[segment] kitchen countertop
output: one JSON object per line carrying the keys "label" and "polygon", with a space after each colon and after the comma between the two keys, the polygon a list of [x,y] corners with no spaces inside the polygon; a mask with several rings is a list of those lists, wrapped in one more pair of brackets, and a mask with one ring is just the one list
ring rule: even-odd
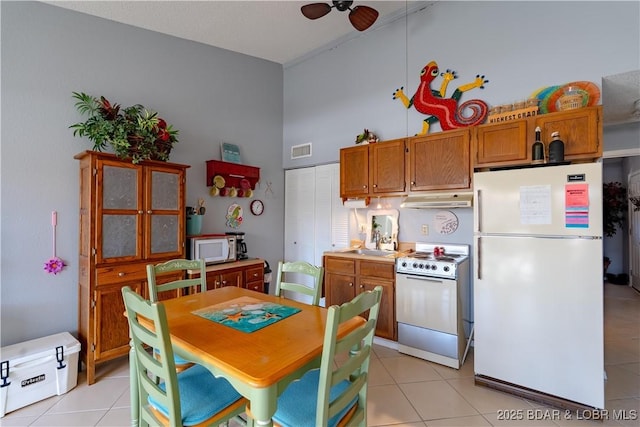
{"label": "kitchen countertop", "polygon": [[399,251],[390,253],[389,255],[383,256],[370,255],[353,253],[348,252],[359,248],[345,248],[345,249],[330,251],[326,251],[322,254],[326,256],[340,257],[372,261],[395,263],[396,258],[405,254],[410,251]]}

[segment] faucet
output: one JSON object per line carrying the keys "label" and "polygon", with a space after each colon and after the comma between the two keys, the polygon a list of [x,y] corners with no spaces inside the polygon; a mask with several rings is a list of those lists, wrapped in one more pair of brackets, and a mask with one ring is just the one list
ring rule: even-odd
{"label": "faucet", "polygon": [[375,247],[376,250],[380,250],[381,249],[380,245],[381,241],[380,231],[378,230],[377,229],[374,233],[374,237]]}

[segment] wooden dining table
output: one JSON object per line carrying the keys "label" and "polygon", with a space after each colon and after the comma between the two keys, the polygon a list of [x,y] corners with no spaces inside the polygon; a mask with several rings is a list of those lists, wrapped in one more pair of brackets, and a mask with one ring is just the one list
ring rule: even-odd
{"label": "wooden dining table", "polygon": [[[166,309],[169,331],[175,354],[206,367],[214,376],[226,378],[238,392],[249,400],[252,418],[247,420],[249,425],[272,426],[271,419],[277,408],[277,398],[292,381],[300,377],[310,369],[319,367],[323,346],[327,309],[237,287],[224,287],[208,291],[162,301]],[[193,313],[194,311],[216,306],[221,306],[238,299],[247,300],[247,298],[301,309],[297,313],[252,332],[244,332]],[[130,361],[131,373],[132,425],[137,426],[137,380],[134,363]],[[338,335],[345,334],[364,322],[363,318],[355,318],[341,325]]]}

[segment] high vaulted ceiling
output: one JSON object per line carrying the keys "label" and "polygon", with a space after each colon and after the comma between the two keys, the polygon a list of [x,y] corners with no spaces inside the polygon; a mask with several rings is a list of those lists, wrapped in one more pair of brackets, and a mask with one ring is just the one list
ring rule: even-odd
{"label": "high vaulted ceiling", "polygon": [[[348,18],[348,11],[341,12],[334,8],[325,16],[316,20],[310,20],[304,17],[300,11],[301,5],[324,1],[320,0],[298,1],[275,1],[271,0],[253,1],[220,1],[216,0],[200,1],[113,1],[44,1],[49,4],[194,41],[242,53],[282,64],[286,64],[327,47],[333,42],[344,38],[357,37],[360,33],[353,28]],[[407,9],[412,10],[426,6],[428,2],[397,0],[393,1],[355,0],[352,6],[365,5],[375,8],[380,14],[375,24],[366,31],[374,31],[377,27],[405,15]],[[333,4],[330,0],[325,3]]]}
{"label": "high vaulted ceiling", "polygon": [[[300,6],[322,0],[299,1],[295,0],[222,1],[218,0],[184,1],[161,0],[151,1],[111,1],[43,1],[46,3],[107,19],[269,60],[285,66],[332,47],[337,43],[361,35],[350,24],[347,11],[341,12],[333,8],[329,14],[316,20],[309,20],[300,13]],[[603,78],[602,97],[605,125],[640,121],[640,69]],[[369,0],[355,0],[352,6],[365,5],[375,8],[380,14],[375,24],[363,33],[372,31],[409,13],[434,3],[439,0],[422,1],[396,0],[389,1]]]}

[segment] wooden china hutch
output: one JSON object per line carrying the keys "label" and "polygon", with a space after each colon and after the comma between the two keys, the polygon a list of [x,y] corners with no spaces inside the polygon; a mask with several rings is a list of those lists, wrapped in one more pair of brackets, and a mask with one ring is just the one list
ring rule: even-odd
{"label": "wooden china hutch", "polygon": [[[74,156],[80,164],[79,257],[79,285],[78,289],[79,317],[79,338],[82,346],[81,356],[87,370],[87,381],[89,385],[95,382],[96,365],[127,354],[129,350],[129,334],[121,291],[122,287],[129,286],[144,297],[147,293],[146,264],[185,257],[185,193],[186,169],[190,166],[157,161],[146,161],[135,164],[111,154],[87,151]],[[163,280],[174,280],[176,276],[166,275]]]}

